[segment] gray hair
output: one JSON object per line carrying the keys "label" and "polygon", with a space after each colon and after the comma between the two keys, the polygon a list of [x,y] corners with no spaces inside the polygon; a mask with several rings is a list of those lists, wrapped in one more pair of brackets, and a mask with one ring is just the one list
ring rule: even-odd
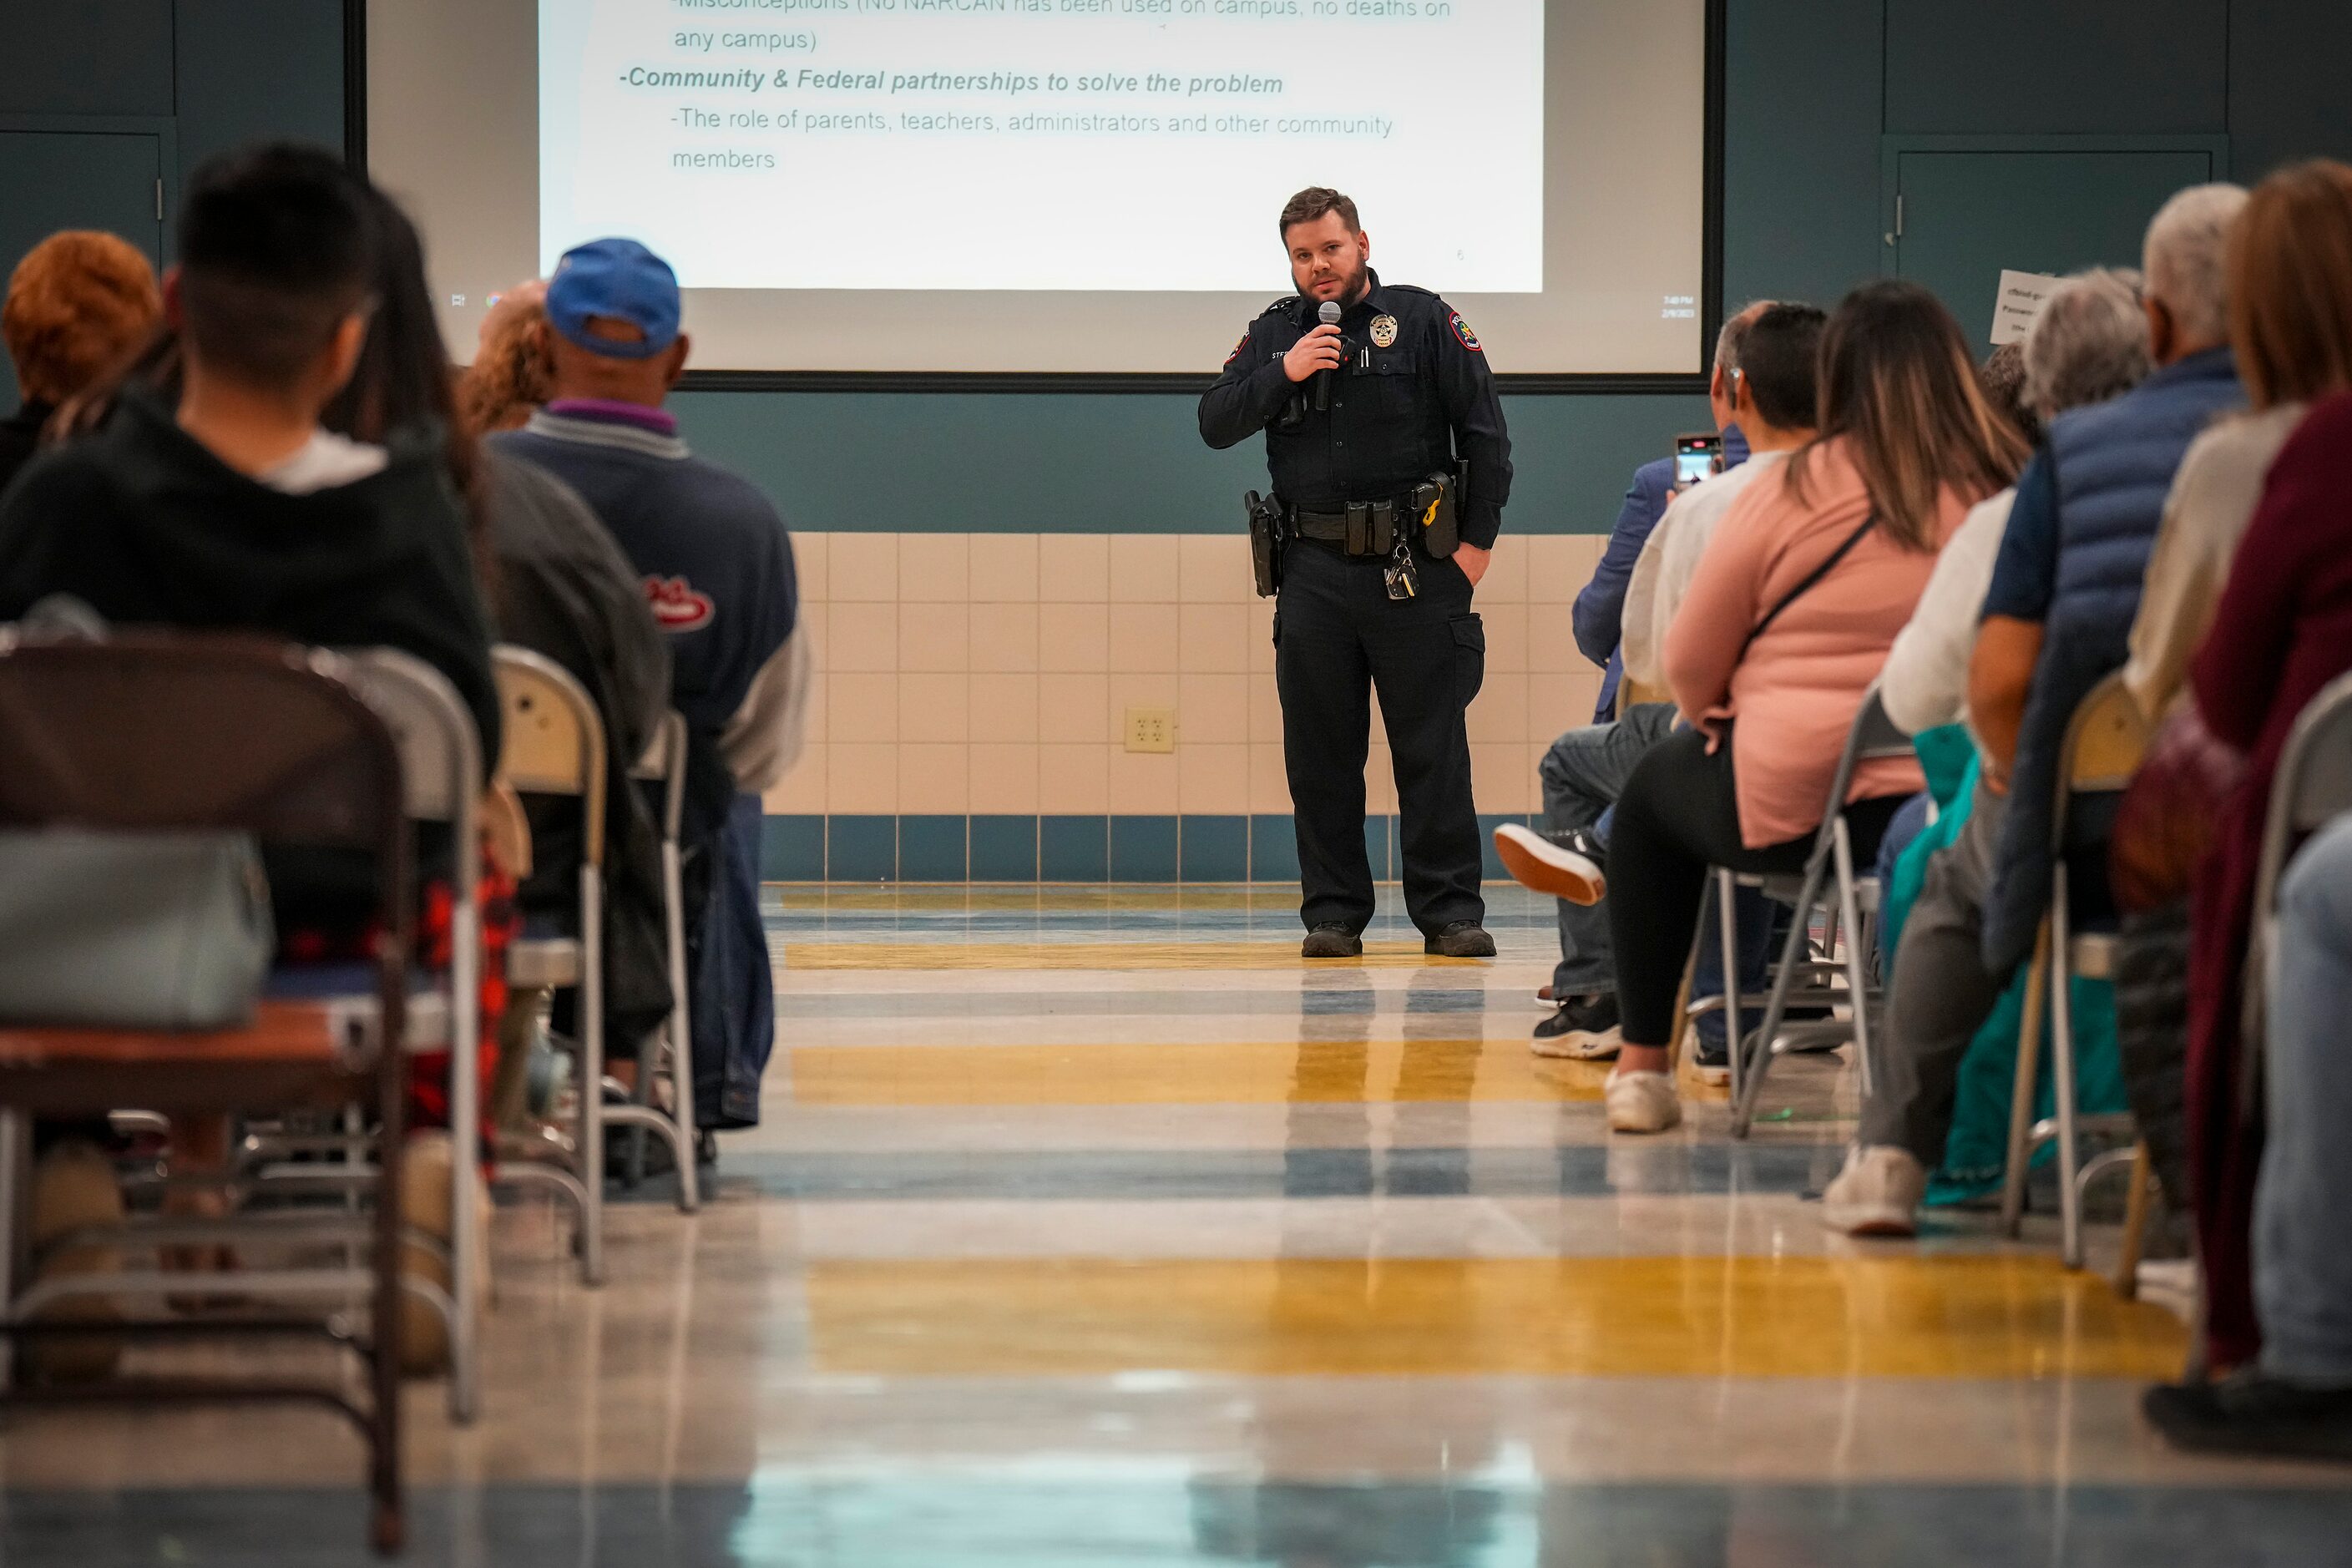
{"label": "gray hair", "polygon": [[1715,350],[1714,365],[1727,377],[1741,372],[1747,333],[1759,315],[1776,302],[1769,300],[1759,300],[1748,303],[1727,318],[1719,332]]}
{"label": "gray hair", "polygon": [[2067,409],[2106,400],[2130,389],[2151,372],[2153,363],[2147,321],[2141,305],[2141,276],[2128,269],[2097,268],[2070,275],[2054,289],[2023,344],[2024,379],[2021,401],[2044,421]]}
{"label": "gray hair", "polygon": [[2218,183],[2188,187],[2174,195],[2157,214],[2147,233],[2143,260],[2148,293],[2167,306],[2186,338],[2193,342],[2217,344],[2228,340],[2228,320],[2225,253],[2228,232],[2249,197],[2246,189],[2234,184]]}

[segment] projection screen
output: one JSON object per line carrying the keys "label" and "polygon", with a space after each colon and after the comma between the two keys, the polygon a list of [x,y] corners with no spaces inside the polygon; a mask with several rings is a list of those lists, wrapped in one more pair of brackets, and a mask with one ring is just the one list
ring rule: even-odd
{"label": "projection screen", "polygon": [[1335,185],[1358,200],[1381,277],[1440,291],[1474,323],[1498,372],[1561,374],[1689,374],[1702,369],[1706,184],[1706,0],[378,0],[367,8],[368,164],[424,226],[452,350],[467,359],[488,300],[583,239],[625,233],[662,252],[680,274],[698,368],[760,371],[1003,373],[1208,373],[1246,321],[1290,289],[1276,217],[1286,197],[1307,184]]}

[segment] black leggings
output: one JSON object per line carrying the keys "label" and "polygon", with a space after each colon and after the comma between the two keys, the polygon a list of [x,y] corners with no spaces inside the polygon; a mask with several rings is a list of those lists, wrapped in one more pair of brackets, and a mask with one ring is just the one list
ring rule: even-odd
{"label": "black leggings", "polygon": [[[1624,1042],[1629,1046],[1664,1047],[1675,1035],[1675,1005],[1698,921],[1711,866],[1750,874],[1801,874],[1817,833],[1762,848],[1748,848],[1742,842],[1737,809],[1729,726],[1725,725],[1723,743],[1710,755],[1702,731],[1681,730],[1652,749],[1635,769],[1618,804],[1607,847],[1608,898]],[[1907,795],[1857,801],[1846,812],[1857,867],[1872,866],[1885,827]]]}

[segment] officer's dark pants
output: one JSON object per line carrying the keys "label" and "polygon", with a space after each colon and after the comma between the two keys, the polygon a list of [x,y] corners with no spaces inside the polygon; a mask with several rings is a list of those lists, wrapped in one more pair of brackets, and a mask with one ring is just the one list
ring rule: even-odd
{"label": "officer's dark pants", "polygon": [[1400,809],[1404,893],[1412,921],[1428,935],[1456,921],[1483,921],[1480,850],[1465,710],[1484,679],[1484,633],[1467,579],[1453,562],[1419,556],[1420,592],[1401,603],[1387,597],[1381,558],[1347,559],[1335,545],[1303,540],[1292,543],[1286,557],[1276,624],[1277,682],[1283,709],[1286,757],[1303,884],[1302,921],[1308,928],[1334,922],[1359,932],[1370,921],[1376,904],[1363,833],[1370,693],[1376,686],[1393,762]]}

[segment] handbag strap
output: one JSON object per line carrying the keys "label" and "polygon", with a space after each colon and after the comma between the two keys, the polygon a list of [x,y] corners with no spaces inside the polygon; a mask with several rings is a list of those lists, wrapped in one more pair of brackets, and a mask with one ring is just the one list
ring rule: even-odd
{"label": "handbag strap", "polygon": [[1861,542],[1878,521],[1874,510],[1840,543],[1838,547],[1771,606],[1748,635],[1741,651],[1742,659],[1751,646],[1792,604],[1821,583]]}

